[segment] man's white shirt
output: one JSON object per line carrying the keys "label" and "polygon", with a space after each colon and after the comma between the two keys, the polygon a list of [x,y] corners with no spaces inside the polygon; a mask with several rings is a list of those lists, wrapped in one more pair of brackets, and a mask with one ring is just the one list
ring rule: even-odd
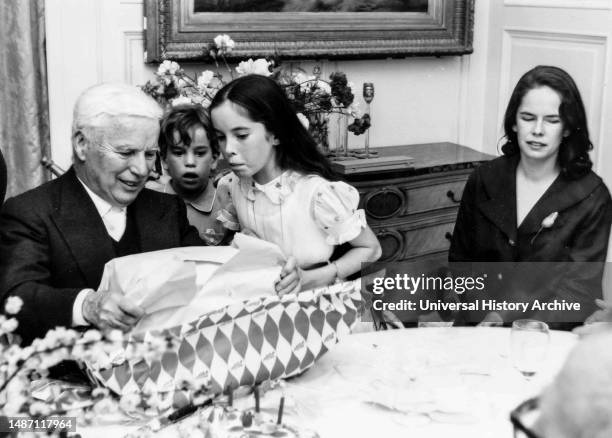
{"label": "man's white shirt", "polygon": [[[95,206],[97,211],[100,216],[109,235],[114,241],[118,242],[125,232],[127,216],[127,207],[119,208],[112,205],[103,199],[88,188],[83,181],[79,179]],[[83,316],[83,302],[88,294],[95,292],[93,289],[83,289],[77,296],[73,304],[72,325],[77,326],[89,325]]]}

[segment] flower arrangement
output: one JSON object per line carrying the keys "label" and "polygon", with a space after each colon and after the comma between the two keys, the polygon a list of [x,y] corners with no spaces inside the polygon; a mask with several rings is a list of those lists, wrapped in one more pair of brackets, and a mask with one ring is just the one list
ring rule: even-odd
{"label": "flower arrangement", "polygon": [[[5,304],[4,315],[0,313],[0,417],[12,417],[45,425],[27,436],[64,436],[63,428],[79,428],[96,424],[96,417],[118,421],[125,420],[138,427],[127,435],[132,438],[152,436],[163,427],[171,427],[170,433],[182,438],[227,436],[227,428],[246,430],[263,435],[288,434],[281,423],[283,412],[284,396],[279,407],[278,419],[259,413],[259,395],[277,387],[284,388],[284,383],[278,380],[265,382],[254,389],[256,403],[254,413],[250,410],[240,411],[232,406],[233,393],[212,400],[208,377],[192,377],[181,381],[179,388],[192,395],[182,409],[172,410],[178,394],[144,388],[140,391],[127,393],[119,397],[112,397],[110,391],[103,387],[88,388],[62,384],[46,380],[51,367],[68,359],[84,362],[103,370],[126,360],[137,361],[150,361],[163,355],[167,350],[175,348],[179,339],[170,335],[163,337],[148,336],[137,342],[130,341],[118,329],[104,334],[95,329],[83,333],[60,327],[49,331],[43,339],[35,339],[29,347],[19,347],[19,337],[13,333],[19,325],[15,316],[24,304],[19,297],[9,297]],[[40,388],[46,386],[46,394],[43,398]]]}
{"label": "flower arrangement", "polygon": [[[0,314],[0,416],[42,419],[52,416],[76,417],[79,427],[91,424],[97,415],[113,416],[138,415],[147,423],[139,435],[146,436],[150,430],[156,431],[163,426],[159,417],[171,411],[173,403],[172,394],[155,391],[144,391],[125,394],[119,398],[109,397],[109,390],[100,386],[89,391],[84,387],[73,392],[67,391],[51,381],[46,381],[50,368],[67,359],[89,364],[103,370],[126,360],[151,360],[173,346],[177,339],[169,337],[153,337],[137,342],[130,342],[120,331],[116,330],[103,334],[97,330],[88,330],[85,334],[61,327],[49,331],[44,338],[34,340],[30,346],[19,347],[19,337],[14,333],[19,324],[15,316],[24,304],[19,297],[9,297],[5,304],[4,315]],[[193,379],[182,383],[181,388],[193,394],[191,402],[194,406],[202,405],[209,400],[208,379]],[[42,397],[43,391],[36,391],[47,384],[47,397]],[[123,351],[121,357],[116,356],[117,351]],[[78,394],[84,390],[87,394]]]}
{"label": "flower arrangement", "polygon": [[216,92],[228,82],[221,70],[226,70],[230,80],[238,76],[250,74],[258,74],[273,78],[281,85],[303,124],[308,128],[315,139],[325,150],[328,146],[327,139],[327,123],[331,113],[337,113],[353,119],[348,129],[356,135],[364,133],[370,126],[370,118],[368,114],[361,114],[354,98],[353,87],[343,72],[333,72],[327,80],[322,79],[320,67],[315,67],[311,75],[300,69],[286,68],[274,61],[262,58],[242,61],[232,70],[225,56],[232,52],[235,42],[227,35],[218,35],[207,47],[208,58],[215,62],[216,71],[206,70],[193,77],[186,73],[177,62],[166,60],[159,65],[154,81],[149,81],[141,88],[148,94],[152,96],[163,106],[193,103],[208,107]]}

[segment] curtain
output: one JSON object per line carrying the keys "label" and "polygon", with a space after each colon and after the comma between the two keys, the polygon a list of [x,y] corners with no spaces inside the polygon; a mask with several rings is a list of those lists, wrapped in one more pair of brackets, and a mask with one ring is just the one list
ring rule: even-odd
{"label": "curtain", "polygon": [[49,120],[45,46],[44,0],[29,0],[7,1],[1,0],[0,5],[0,148],[4,156],[8,174],[7,197],[13,196],[41,184],[48,178],[40,163],[41,157],[48,154],[50,150]]}

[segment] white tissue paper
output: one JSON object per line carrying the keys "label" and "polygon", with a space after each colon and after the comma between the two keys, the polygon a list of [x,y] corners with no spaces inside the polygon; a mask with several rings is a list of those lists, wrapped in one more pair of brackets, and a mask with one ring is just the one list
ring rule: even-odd
{"label": "white tissue paper", "polygon": [[186,247],[143,253],[114,259],[106,264],[98,290],[118,290],[145,309],[145,314],[132,332],[136,333],[153,329],[158,330],[179,325],[196,319],[202,314],[256,297],[275,293],[274,285],[286,260],[280,248],[272,243],[239,233],[234,238],[234,246],[196,247]]}

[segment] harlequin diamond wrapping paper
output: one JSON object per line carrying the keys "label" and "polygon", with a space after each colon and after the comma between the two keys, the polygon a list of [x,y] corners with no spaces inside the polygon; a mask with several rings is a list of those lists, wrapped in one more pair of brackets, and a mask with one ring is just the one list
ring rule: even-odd
{"label": "harlequin diamond wrapping paper", "polygon": [[[102,384],[119,394],[152,389],[173,392],[179,388],[182,381],[197,378],[208,379],[211,394],[215,394],[244,385],[254,385],[270,379],[284,378],[299,374],[310,367],[343,336],[349,333],[357,318],[361,302],[360,279],[323,288],[282,296],[267,296],[226,307],[204,315],[192,322],[164,330],[161,334],[172,334],[180,339],[177,348],[168,350],[150,362],[142,361],[135,363],[125,361],[108,369],[96,371],[92,366],[93,373]],[[161,333],[148,332],[139,338],[135,336],[134,341]],[[184,404],[175,399],[175,405]]]}

